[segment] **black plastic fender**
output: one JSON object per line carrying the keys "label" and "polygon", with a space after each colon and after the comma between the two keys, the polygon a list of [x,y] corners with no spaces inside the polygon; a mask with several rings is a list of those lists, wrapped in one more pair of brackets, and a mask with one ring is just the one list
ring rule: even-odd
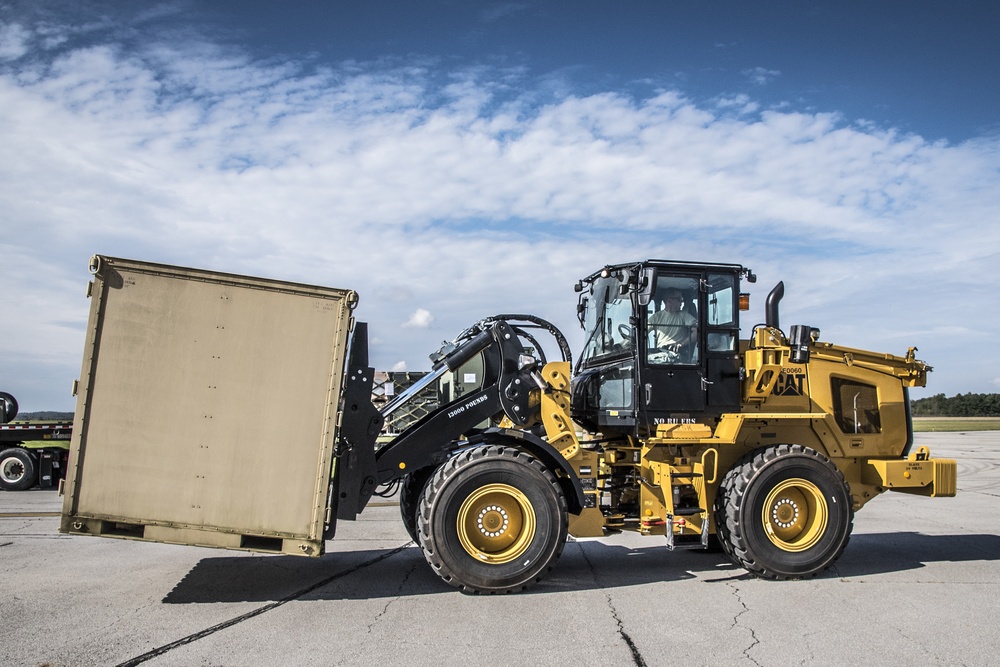
{"label": "black plastic fender", "polygon": [[490,445],[499,444],[521,448],[534,456],[555,473],[565,495],[569,512],[577,515],[583,510],[585,497],[581,482],[570,464],[557,450],[544,440],[530,432],[516,429],[490,428],[470,438],[468,445],[486,444]]}

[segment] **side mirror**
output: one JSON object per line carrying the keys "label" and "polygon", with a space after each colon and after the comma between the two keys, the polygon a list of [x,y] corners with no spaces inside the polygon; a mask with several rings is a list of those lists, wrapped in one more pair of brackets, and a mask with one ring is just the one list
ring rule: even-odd
{"label": "side mirror", "polygon": [[650,267],[643,268],[638,278],[638,290],[637,299],[640,306],[648,306],[652,298],[655,270]]}

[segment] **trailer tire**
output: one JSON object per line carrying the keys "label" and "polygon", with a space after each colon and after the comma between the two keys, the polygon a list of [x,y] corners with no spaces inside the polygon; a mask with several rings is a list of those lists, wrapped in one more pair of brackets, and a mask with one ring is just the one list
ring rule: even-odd
{"label": "trailer tire", "polygon": [[419,546],[420,542],[417,528],[419,509],[420,497],[428,481],[435,472],[435,468],[431,466],[416,471],[405,476],[401,485],[399,499],[402,522],[410,538]]}
{"label": "trailer tire", "polygon": [[32,456],[25,449],[15,447],[0,451],[0,489],[7,491],[17,491],[29,489],[34,486],[37,480],[37,466]]}
{"label": "trailer tire", "polygon": [[13,421],[18,413],[18,404],[14,396],[6,392],[0,392],[0,423],[7,423]]}
{"label": "trailer tire", "polygon": [[838,468],[820,452],[798,445],[779,445],[751,452],[735,464],[720,484],[715,507],[716,525],[724,550],[733,561],[758,577],[772,579],[792,579],[810,577],[824,570],[837,560],[847,546],[853,524],[853,510],[849,486]]}
{"label": "trailer tire", "polygon": [[539,460],[519,449],[493,445],[472,448],[459,453],[437,469],[426,486],[420,500],[418,534],[425,559],[442,579],[465,593],[478,594],[510,593],[526,589],[538,582],[555,564],[562,552],[568,533],[568,512],[564,494],[556,478]]}

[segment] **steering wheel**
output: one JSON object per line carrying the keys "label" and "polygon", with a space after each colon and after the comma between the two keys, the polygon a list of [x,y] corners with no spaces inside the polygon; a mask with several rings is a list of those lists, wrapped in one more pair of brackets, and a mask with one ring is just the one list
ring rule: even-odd
{"label": "steering wheel", "polygon": [[659,347],[649,354],[648,358],[651,363],[664,364],[672,364],[680,362],[680,355],[678,351],[669,347]]}

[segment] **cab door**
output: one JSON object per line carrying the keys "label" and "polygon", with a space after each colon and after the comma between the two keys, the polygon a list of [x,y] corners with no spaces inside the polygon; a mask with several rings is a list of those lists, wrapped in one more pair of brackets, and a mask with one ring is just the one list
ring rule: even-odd
{"label": "cab door", "polygon": [[732,272],[706,269],[695,272],[661,270],[657,272],[649,303],[640,309],[638,320],[644,336],[640,344],[637,392],[641,407],[638,421],[651,426],[660,423],[689,423],[700,420],[707,413],[717,414],[738,409],[740,402],[740,363],[738,353],[739,324],[738,317],[738,276]]}
{"label": "cab door", "polygon": [[702,296],[701,292],[702,274],[697,273],[667,272],[662,270],[657,272],[649,303],[640,310],[639,363],[640,367],[638,392],[642,407],[639,422],[651,425],[662,423],[685,423],[694,420],[706,408],[705,362],[699,335],[704,326],[701,317]]}
{"label": "cab door", "polygon": [[716,414],[739,411],[741,403],[741,365],[738,348],[739,342],[739,275],[730,272],[710,271],[705,274],[703,286],[704,305],[703,310],[705,326],[703,340],[705,363],[706,410]]}

